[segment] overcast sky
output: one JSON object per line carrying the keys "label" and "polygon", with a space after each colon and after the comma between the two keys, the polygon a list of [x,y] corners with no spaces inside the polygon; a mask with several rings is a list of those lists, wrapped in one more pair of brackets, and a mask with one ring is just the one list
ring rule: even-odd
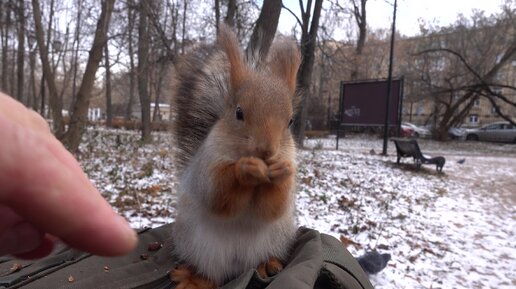
{"label": "overcast sky", "polygon": [[[398,0],[398,5],[396,27],[403,35],[410,36],[416,35],[419,31],[419,19],[441,26],[445,26],[456,21],[459,12],[469,17],[474,9],[485,11],[487,15],[501,11],[500,7],[506,1],[502,0]],[[394,0],[368,0],[366,8],[368,25],[374,28],[389,28],[391,24]],[[283,32],[288,32],[295,22],[293,16],[285,10],[283,10],[280,19],[279,30]],[[284,5],[288,7],[295,13],[299,13],[299,0],[283,0]],[[512,5],[516,6],[516,0],[512,0]]]}

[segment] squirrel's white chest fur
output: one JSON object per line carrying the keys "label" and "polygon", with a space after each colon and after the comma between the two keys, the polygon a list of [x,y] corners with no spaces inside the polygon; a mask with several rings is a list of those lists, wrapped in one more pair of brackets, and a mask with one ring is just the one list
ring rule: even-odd
{"label": "squirrel's white chest fur", "polygon": [[246,227],[245,220],[240,223],[226,223],[222,220],[212,219],[194,220],[198,218],[210,217],[189,208],[179,214],[175,227],[174,232],[175,245],[181,259],[196,267],[198,273],[220,284],[247,270],[255,268],[261,263],[267,261],[271,256],[285,258],[289,250],[290,241],[296,232],[291,218],[281,218],[274,223],[260,226],[251,221]]}
{"label": "squirrel's white chest fur", "polygon": [[209,171],[206,166],[206,161],[211,162],[211,157],[203,153],[205,146],[203,145],[183,174],[180,187],[181,194],[178,206],[178,214],[172,236],[175,246],[175,253],[179,258],[197,269],[197,273],[204,276],[220,285],[229,279],[257,266],[272,257],[286,259],[291,242],[294,238],[296,230],[294,216],[294,193],[291,191],[289,204],[283,216],[272,222],[268,222],[261,220],[245,209],[237,216],[229,219],[216,216],[209,211],[209,192],[205,191],[212,186],[210,179]]}

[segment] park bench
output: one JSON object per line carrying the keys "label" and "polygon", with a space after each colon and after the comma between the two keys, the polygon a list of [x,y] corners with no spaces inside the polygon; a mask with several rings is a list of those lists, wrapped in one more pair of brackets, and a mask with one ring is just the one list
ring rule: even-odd
{"label": "park bench", "polygon": [[413,139],[401,138],[390,138],[394,143],[396,147],[397,155],[397,164],[399,164],[401,158],[412,157],[418,169],[420,168],[422,164],[435,164],[437,172],[442,172],[443,167],[445,163],[445,158],[441,156],[433,157],[428,157],[424,155],[421,151],[419,146],[417,140]]}

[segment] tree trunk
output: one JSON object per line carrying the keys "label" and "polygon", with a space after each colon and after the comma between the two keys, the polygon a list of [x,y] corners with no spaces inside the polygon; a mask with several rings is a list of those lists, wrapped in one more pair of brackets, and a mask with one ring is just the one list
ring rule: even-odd
{"label": "tree trunk", "polygon": [[8,73],[9,69],[8,60],[8,52],[9,34],[10,10],[6,2],[2,1],[1,5],[0,20],[0,37],[2,41],[2,48],[1,55],[2,53],[1,62],[2,67],[1,72],[0,89],[6,92],[9,92],[8,87]]}
{"label": "tree trunk", "polygon": [[48,117],[48,113],[45,111],[46,101],[46,91],[45,82],[44,71],[40,79],[40,113],[43,117],[47,118]]}
{"label": "tree trunk", "polygon": [[307,9],[303,13],[302,19],[303,23],[302,31],[301,44],[302,62],[299,70],[297,79],[299,88],[302,92],[299,106],[299,110],[295,118],[294,128],[293,130],[296,143],[301,147],[303,147],[305,132],[305,126],[307,115],[307,109],[306,105],[309,94],[315,54],[314,55],[320,16],[323,0],[315,0],[314,13],[310,23],[311,0],[309,0],[307,4]]}
{"label": "tree trunk", "polygon": [[70,105],[70,111],[72,110],[75,103],[76,98],[77,82],[77,73],[79,52],[80,42],[80,28],[82,24],[81,20],[82,10],[82,1],[78,0],[77,15],[77,19],[74,36],[74,42],[72,46],[74,49],[74,55],[72,61],[73,69],[72,67],[73,72],[72,89],[72,99]]}
{"label": "tree trunk", "polygon": [[356,47],[355,55],[353,59],[353,66],[350,77],[353,80],[358,79],[360,76],[359,69],[361,66],[362,61],[361,61],[363,49],[365,45],[365,42],[367,34],[366,4],[367,0],[360,0],[360,8],[355,2],[355,0],[353,0],[353,8],[354,8],[353,12],[359,31],[358,39]]}
{"label": "tree trunk", "polygon": [[62,104],[59,100],[53,71],[52,71],[48,56],[49,56],[47,46],[44,41],[44,33],[42,25],[41,14],[39,0],[32,0],[33,11],[36,33],[36,39],[38,44],[42,66],[43,66],[43,72],[49,92],[49,100],[52,113],[54,133],[59,139],[64,135],[64,123],[62,113]]}
{"label": "tree trunk", "polygon": [[[31,50],[29,56],[30,76],[30,81],[29,85],[30,89],[30,96],[28,104],[28,107],[31,107],[34,111],[38,111],[37,97],[36,82],[35,74],[36,64],[36,51]],[[29,45],[30,47],[30,42]]]}
{"label": "tree trunk", "polygon": [[105,65],[106,72],[105,79],[105,90],[106,100],[106,126],[108,127],[112,127],[112,121],[113,117],[112,113],[111,86],[111,75],[109,57],[109,53],[108,44],[106,43],[105,47],[104,45]]}
{"label": "tree trunk", "polygon": [[89,56],[81,84],[78,91],[76,101],[71,116],[69,129],[63,139],[63,142],[68,149],[73,152],[76,152],[79,146],[87,121],[87,115],[91,93],[95,79],[95,75],[102,57],[103,48],[107,41],[107,32],[115,0],[106,0],[102,2],[102,7],[101,14],[98,20],[92,47],[89,52]]}
{"label": "tree trunk", "polygon": [[220,16],[220,0],[215,0],[215,8],[214,6],[215,12],[215,23],[217,35],[218,35],[219,30]]}
{"label": "tree trunk", "polygon": [[236,0],[228,0],[228,6],[227,13],[225,19],[225,23],[231,27],[234,27],[234,23],[236,11],[237,9]]}
{"label": "tree trunk", "polygon": [[253,54],[258,53],[262,57],[266,57],[275,35],[277,28],[281,11],[282,5],[282,0],[264,0],[263,5],[261,10],[251,37],[250,41],[246,50],[248,56],[251,52]]}
{"label": "tree trunk", "polygon": [[128,15],[128,49],[130,65],[129,78],[129,97],[125,113],[125,119],[130,121],[132,114],[132,109],[134,101],[135,95],[135,69],[134,58],[133,41],[133,37],[132,37],[135,19],[134,18],[135,14],[132,9],[133,5],[133,1],[129,0],[127,9]]}
{"label": "tree trunk", "polygon": [[18,38],[17,61],[17,87],[16,94],[18,100],[25,104],[28,104],[28,99],[24,95],[24,75],[25,53],[25,1],[19,1],[18,4],[18,32],[17,34]]}
{"label": "tree trunk", "polygon": [[367,0],[360,0],[360,8],[356,5],[354,1],[353,0],[354,10],[354,14],[357,25],[359,29],[359,37],[357,42],[356,51],[358,55],[362,54],[362,53],[365,43],[367,32],[366,6],[366,4]]}
{"label": "tree trunk", "polygon": [[[516,41],[513,41],[503,54],[501,58],[488,72],[483,75],[479,75],[476,71],[475,74],[477,75],[478,87],[473,90],[467,91],[465,95],[455,103],[447,107],[439,123],[438,130],[438,140],[446,140],[448,137],[448,130],[454,125],[461,122],[467,115],[473,104],[476,97],[478,97],[479,92],[489,86],[489,84],[493,83],[493,80],[502,67],[512,60],[516,53]],[[465,102],[466,105],[462,106]]]}
{"label": "tree trunk", "polygon": [[177,31],[179,15],[179,8],[174,4],[171,9],[172,11],[172,24],[171,22],[172,30],[172,37],[173,49],[174,57],[176,57],[178,55],[179,47],[177,39]]}
{"label": "tree trunk", "polygon": [[181,51],[182,56],[184,54],[186,35],[186,21],[187,9],[187,5],[188,1],[186,0],[184,0],[183,5],[183,9],[182,28],[182,32]]}
{"label": "tree trunk", "polygon": [[153,114],[152,119],[154,122],[157,121],[161,121],[162,119],[157,117],[160,115],[160,107],[159,107],[162,88],[163,80],[165,78],[166,74],[166,67],[164,62],[160,62],[159,65],[158,80],[157,82],[155,92],[156,90],[155,102]]}
{"label": "tree trunk", "polygon": [[147,19],[148,15],[148,3],[144,0],[140,0],[140,20],[138,30],[138,89],[140,101],[142,117],[142,141],[147,143],[151,141],[150,112],[150,99],[148,91],[148,81],[149,71],[148,62],[149,46],[148,23]]}

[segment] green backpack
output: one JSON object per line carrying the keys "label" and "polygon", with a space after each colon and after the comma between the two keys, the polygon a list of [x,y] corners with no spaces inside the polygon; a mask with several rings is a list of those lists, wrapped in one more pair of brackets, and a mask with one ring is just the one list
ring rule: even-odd
{"label": "green backpack", "polygon": [[[59,248],[51,256],[38,260],[19,260],[6,257],[0,259],[0,288],[82,288],[109,289],[126,288],[157,289],[174,288],[175,284],[169,279],[169,271],[178,264],[172,255],[172,245],[168,236],[172,229],[173,223],[139,232],[139,245],[132,253],[119,257],[101,257],[78,251],[67,247]],[[369,289],[373,287],[359,264],[338,240],[328,235],[306,228],[299,228],[290,261],[280,273],[273,277],[262,279],[255,270],[249,270],[226,284],[220,289],[310,289],[314,288],[327,289]]]}

